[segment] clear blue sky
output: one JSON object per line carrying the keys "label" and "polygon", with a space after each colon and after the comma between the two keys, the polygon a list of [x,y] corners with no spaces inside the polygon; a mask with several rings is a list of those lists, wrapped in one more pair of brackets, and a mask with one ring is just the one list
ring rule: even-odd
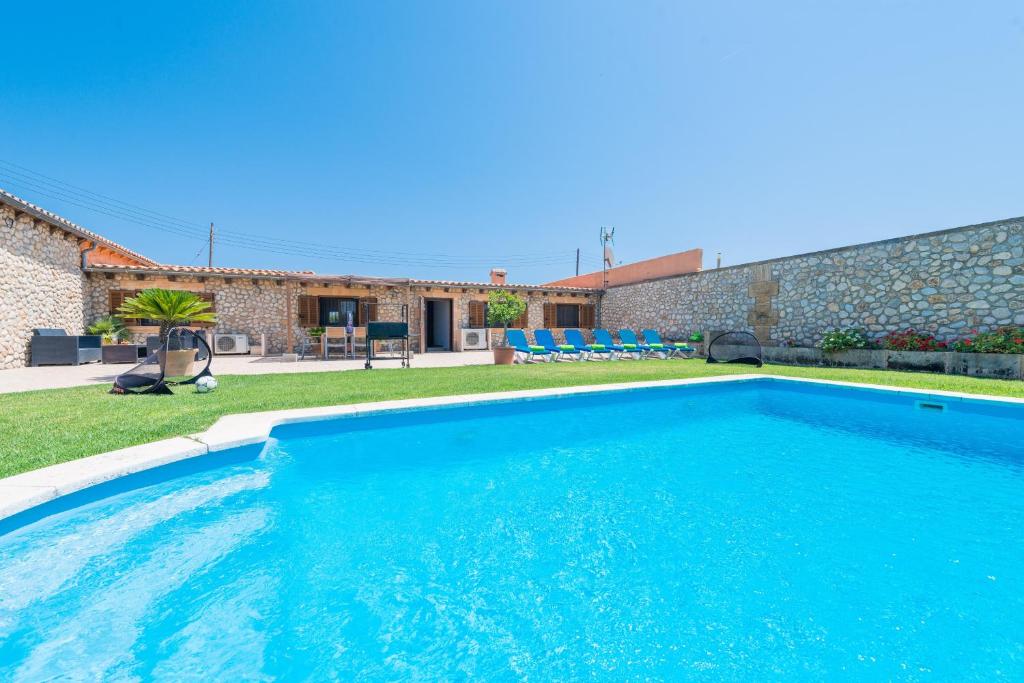
{"label": "clear blue sky", "polygon": [[[215,250],[217,265],[313,269],[321,272],[485,279],[489,265],[507,265],[514,281],[543,281],[572,274],[574,249],[582,246],[585,264],[598,264],[598,227],[615,225],[617,257],[625,262],[700,246],[710,267],[718,250],[730,264],[1024,214],[1024,3],[1006,2],[477,2],[11,3],[5,9],[0,86],[0,185],[166,263],[205,262],[202,239],[158,231],[96,211],[109,205],[55,189],[11,164],[178,219],[198,234],[209,220],[238,235]],[[292,247],[290,254],[250,250],[259,238],[329,245]],[[281,252],[279,241],[259,242]]]}

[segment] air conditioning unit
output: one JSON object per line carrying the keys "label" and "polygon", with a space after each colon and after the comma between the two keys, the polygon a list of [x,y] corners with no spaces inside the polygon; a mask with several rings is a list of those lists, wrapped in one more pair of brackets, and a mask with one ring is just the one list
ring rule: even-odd
{"label": "air conditioning unit", "polygon": [[245,354],[249,352],[249,345],[248,336],[244,334],[214,334],[214,352],[219,355],[234,354]]}
{"label": "air conditioning unit", "polygon": [[488,348],[487,333],[486,329],[462,329],[462,350],[485,350]]}

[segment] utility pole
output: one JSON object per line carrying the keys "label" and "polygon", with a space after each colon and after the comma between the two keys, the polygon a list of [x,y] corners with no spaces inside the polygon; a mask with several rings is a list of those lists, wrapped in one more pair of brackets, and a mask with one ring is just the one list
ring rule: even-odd
{"label": "utility pole", "polygon": [[609,244],[614,244],[614,236],[615,228],[602,227],[600,233],[600,241],[602,249],[602,264],[603,286],[606,290],[608,284],[607,273],[608,267],[613,264],[610,263],[612,256]]}
{"label": "utility pole", "polygon": [[716,268],[721,268],[722,255],[720,251],[717,254],[716,264]]}
{"label": "utility pole", "polygon": [[576,276],[579,276],[580,254],[580,248],[577,248],[576,253]]}
{"label": "utility pole", "polygon": [[208,259],[208,266],[211,267],[213,266],[214,235],[214,223],[212,222],[210,223],[209,236]]}
{"label": "utility pole", "polygon": [[[600,241],[602,249],[602,289],[607,290],[608,283],[607,270],[613,257],[612,256],[609,244],[614,244],[613,238],[615,228],[601,227],[600,234]],[[598,328],[603,326],[603,294],[598,300],[596,314]]]}

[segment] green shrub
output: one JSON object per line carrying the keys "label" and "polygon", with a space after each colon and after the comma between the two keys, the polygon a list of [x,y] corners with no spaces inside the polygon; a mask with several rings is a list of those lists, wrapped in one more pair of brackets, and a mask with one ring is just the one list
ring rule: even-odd
{"label": "green shrub", "polygon": [[699,331],[695,331],[689,336],[688,341],[696,343],[704,342],[704,335]]}
{"label": "green shrub", "polygon": [[819,346],[825,353],[830,353],[853,349],[859,349],[870,348],[871,343],[866,334],[862,329],[856,328],[848,328],[844,329],[834,329],[829,331],[824,334]]}
{"label": "green shrub", "polygon": [[92,335],[101,335],[103,344],[115,344],[125,340],[130,336],[128,331],[121,320],[114,316],[107,316],[97,320],[93,325],[89,326],[88,333]]}

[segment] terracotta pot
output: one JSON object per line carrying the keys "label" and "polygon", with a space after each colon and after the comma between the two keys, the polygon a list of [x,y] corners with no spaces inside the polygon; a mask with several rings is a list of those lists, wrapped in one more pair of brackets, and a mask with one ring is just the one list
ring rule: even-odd
{"label": "terracotta pot", "polygon": [[[180,377],[191,376],[193,364],[196,353],[195,349],[186,349],[184,350],[175,350],[167,351],[166,359],[161,357],[164,367],[164,373],[166,377]],[[165,352],[161,351],[161,355]]]}
{"label": "terracotta pot", "polygon": [[514,361],[515,349],[511,347],[496,347],[493,349],[494,359],[494,365],[512,365]]}

